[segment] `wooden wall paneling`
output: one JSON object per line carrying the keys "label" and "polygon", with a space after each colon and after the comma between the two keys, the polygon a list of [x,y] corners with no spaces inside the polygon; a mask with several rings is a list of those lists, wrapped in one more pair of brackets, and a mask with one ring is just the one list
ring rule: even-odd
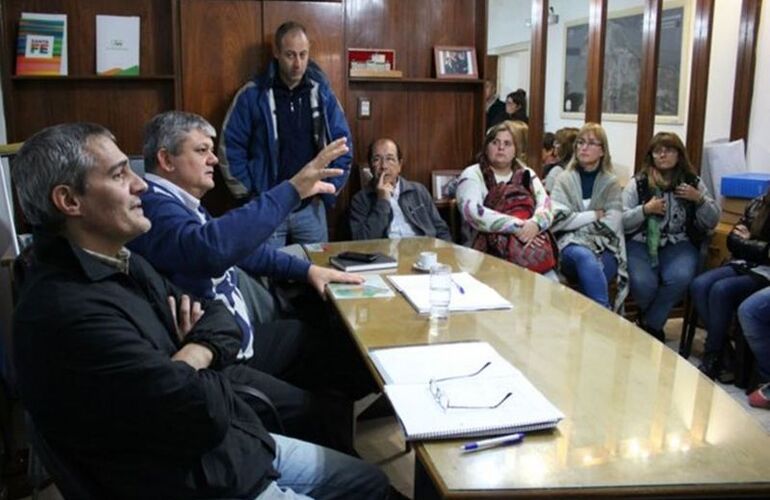
{"label": "wooden wall paneling", "polygon": [[730,140],[742,139],[748,145],[748,135],[752,101],[759,26],[761,17],[762,0],[743,0],[742,4],[737,61],[736,69]]}
{"label": "wooden wall paneling", "polygon": [[256,74],[260,60],[260,45],[262,41],[262,10],[260,1],[226,0],[183,0],[180,9],[180,41],[181,55],[182,109],[202,115],[220,130],[225,114],[237,90]]}
{"label": "wooden wall paneling", "polygon": [[479,78],[483,79],[487,78],[487,67],[485,63],[485,57],[487,53],[487,31],[486,26],[488,26],[487,7],[487,1],[476,1],[475,4],[476,10],[474,18],[476,23],[483,23],[484,29],[475,29],[475,41],[474,45],[476,49],[478,65],[479,65],[478,72]]}
{"label": "wooden wall paneling", "polygon": [[542,172],[542,149],[544,130],[545,87],[547,56],[547,41],[549,4],[548,0],[533,0],[531,14],[532,22],[530,76],[528,164],[540,176]]}
{"label": "wooden wall paneling", "polygon": [[642,54],[637,122],[635,172],[640,169],[641,162],[654,130],[656,111],[657,74],[660,40],[660,31],[662,12],[662,0],[646,0],[643,22]]}
{"label": "wooden wall paneling", "polygon": [[105,85],[99,80],[64,79],[55,81],[55,90],[50,80],[29,79],[16,82],[14,101],[29,105],[16,107],[17,122],[13,137],[8,137],[11,142],[22,141],[44,127],[63,122],[88,121],[103,124],[113,132],[121,149],[128,154],[142,154],[143,124],[159,111],[173,108],[173,89],[166,80],[148,81],[143,80],[114,82],[116,85]]}
{"label": "wooden wall paneling", "polygon": [[[352,132],[356,138],[355,165],[367,164],[366,151],[370,142],[381,137],[390,137],[397,141],[401,147],[405,158],[404,176],[430,186],[431,172],[436,169],[461,169],[473,163],[477,147],[478,133],[475,127],[462,125],[479,108],[484,108],[478,86],[461,83],[442,84],[389,82],[361,83],[351,83],[348,102],[351,106],[360,97],[366,96],[372,100],[372,115],[370,120],[356,120],[352,125]],[[350,185],[352,193],[358,190],[358,186]]]}
{"label": "wooden wall paneling", "polygon": [[[349,0],[345,2],[346,22],[346,47],[357,47],[388,48],[396,50],[397,68],[403,71],[404,77],[419,78],[435,77],[433,50],[434,45],[459,45],[476,46],[478,59],[481,63],[486,52],[486,26],[485,5],[480,7],[479,3],[485,4],[484,0],[422,0],[418,2],[411,0]],[[479,31],[483,32],[483,38],[478,38]]]}
{"label": "wooden wall paneling", "polygon": [[172,36],[172,56],[173,74],[175,75],[174,84],[174,109],[182,108],[183,104],[183,95],[181,51],[181,17],[179,0],[168,0],[171,5],[172,24],[171,28]]}
{"label": "wooden wall paneling", "polygon": [[497,85],[498,68],[497,70],[499,56],[495,55],[487,55],[484,59],[484,79],[489,80]]}
{"label": "wooden wall paneling", "polygon": [[344,11],[341,3],[302,1],[285,1],[264,1],[263,6],[263,63],[267,64],[272,57],[274,33],[283,22],[293,20],[302,23],[306,28],[311,47],[310,52],[311,58],[316,61],[327,75],[334,91],[341,103],[345,103],[347,68],[344,33]]}
{"label": "wooden wall paneling", "polygon": [[[204,117],[220,132],[227,111],[238,89],[262,69],[262,3],[258,0],[183,0],[180,5],[179,52],[181,99],[180,109],[199,114]],[[235,206],[235,201],[226,186],[218,168],[215,172],[215,187],[204,196],[202,202],[212,214],[218,215]]]}
{"label": "wooden wall paneling", "polygon": [[585,121],[600,123],[601,119],[603,100],[603,83],[605,46],[606,34],[607,0],[591,0],[589,10],[588,60],[587,67]]}
{"label": "wooden wall paneling", "polygon": [[714,9],[714,0],[695,0],[695,6],[692,57],[692,64],[690,78],[690,87],[688,108],[687,135],[686,145],[690,159],[694,167],[699,172],[702,154],[707,97],[710,54]]}

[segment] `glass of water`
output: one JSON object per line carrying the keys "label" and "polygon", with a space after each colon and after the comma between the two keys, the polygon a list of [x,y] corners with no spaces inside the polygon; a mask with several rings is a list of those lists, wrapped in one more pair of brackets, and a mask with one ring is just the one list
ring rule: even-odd
{"label": "glass of water", "polygon": [[430,278],[430,318],[437,320],[444,320],[448,319],[449,310],[452,288],[451,268],[449,265],[437,263],[431,267]]}

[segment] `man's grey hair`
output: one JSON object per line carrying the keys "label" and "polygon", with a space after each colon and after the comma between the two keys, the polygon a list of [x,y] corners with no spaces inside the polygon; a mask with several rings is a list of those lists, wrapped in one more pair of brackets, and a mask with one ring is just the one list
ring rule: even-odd
{"label": "man's grey hair", "polygon": [[147,172],[156,172],[158,166],[157,153],[164,149],[174,156],[179,154],[186,139],[192,130],[199,130],[208,137],[212,138],[216,137],[216,130],[207,120],[197,114],[179,111],[167,111],[152,118],[145,126],[143,147],[144,167]]}
{"label": "man's grey hair", "polygon": [[96,160],[88,142],[100,136],[115,142],[115,137],[109,130],[100,125],[92,123],[67,123],[46,128],[27,139],[12,162],[12,176],[21,208],[27,220],[31,225],[47,230],[57,232],[63,225],[65,217],[53,204],[51,197],[54,188],[59,185],[69,186],[77,193],[81,194],[85,192],[87,171],[96,165]]}

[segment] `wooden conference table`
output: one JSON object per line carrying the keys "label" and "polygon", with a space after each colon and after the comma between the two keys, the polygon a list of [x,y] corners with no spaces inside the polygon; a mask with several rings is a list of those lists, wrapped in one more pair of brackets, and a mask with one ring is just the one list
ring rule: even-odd
{"label": "wooden conference table", "polygon": [[415,494],[417,498],[437,496],[455,498],[498,496],[715,496],[770,495],[770,435],[722,389],[701,374],[691,364],[623,318],[599,306],[566,287],[508,263],[467,248],[428,238],[332,243],[322,252],[309,253],[314,263],[327,265],[329,256],[341,250],[381,251],[399,259],[398,274],[410,273],[419,251],[436,250],[441,262],[451,264],[454,271],[466,271],[494,288],[514,304],[512,310],[452,314],[446,325],[437,325],[418,315],[401,295],[388,299],[339,300],[334,304],[362,352],[378,347],[447,342],[475,339],[487,341],[516,367],[567,416],[553,432],[530,433],[521,445],[496,448],[473,454],[460,454],[457,440],[415,442],[416,460]]}

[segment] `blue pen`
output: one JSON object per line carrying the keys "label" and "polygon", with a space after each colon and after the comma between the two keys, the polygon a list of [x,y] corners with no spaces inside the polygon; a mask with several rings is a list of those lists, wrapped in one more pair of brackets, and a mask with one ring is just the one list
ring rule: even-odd
{"label": "blue pen", "polygon": [[462,451],[470,451],[477,450],[520,443],[524,437],[524,433],[517,433],[513,434],[467,443],[460,447]]}
{"label": "blue pen", "polygon": [[452,282],[456,287],[461,294],[465,294],[465,291],[463,287],[452,278]]}

